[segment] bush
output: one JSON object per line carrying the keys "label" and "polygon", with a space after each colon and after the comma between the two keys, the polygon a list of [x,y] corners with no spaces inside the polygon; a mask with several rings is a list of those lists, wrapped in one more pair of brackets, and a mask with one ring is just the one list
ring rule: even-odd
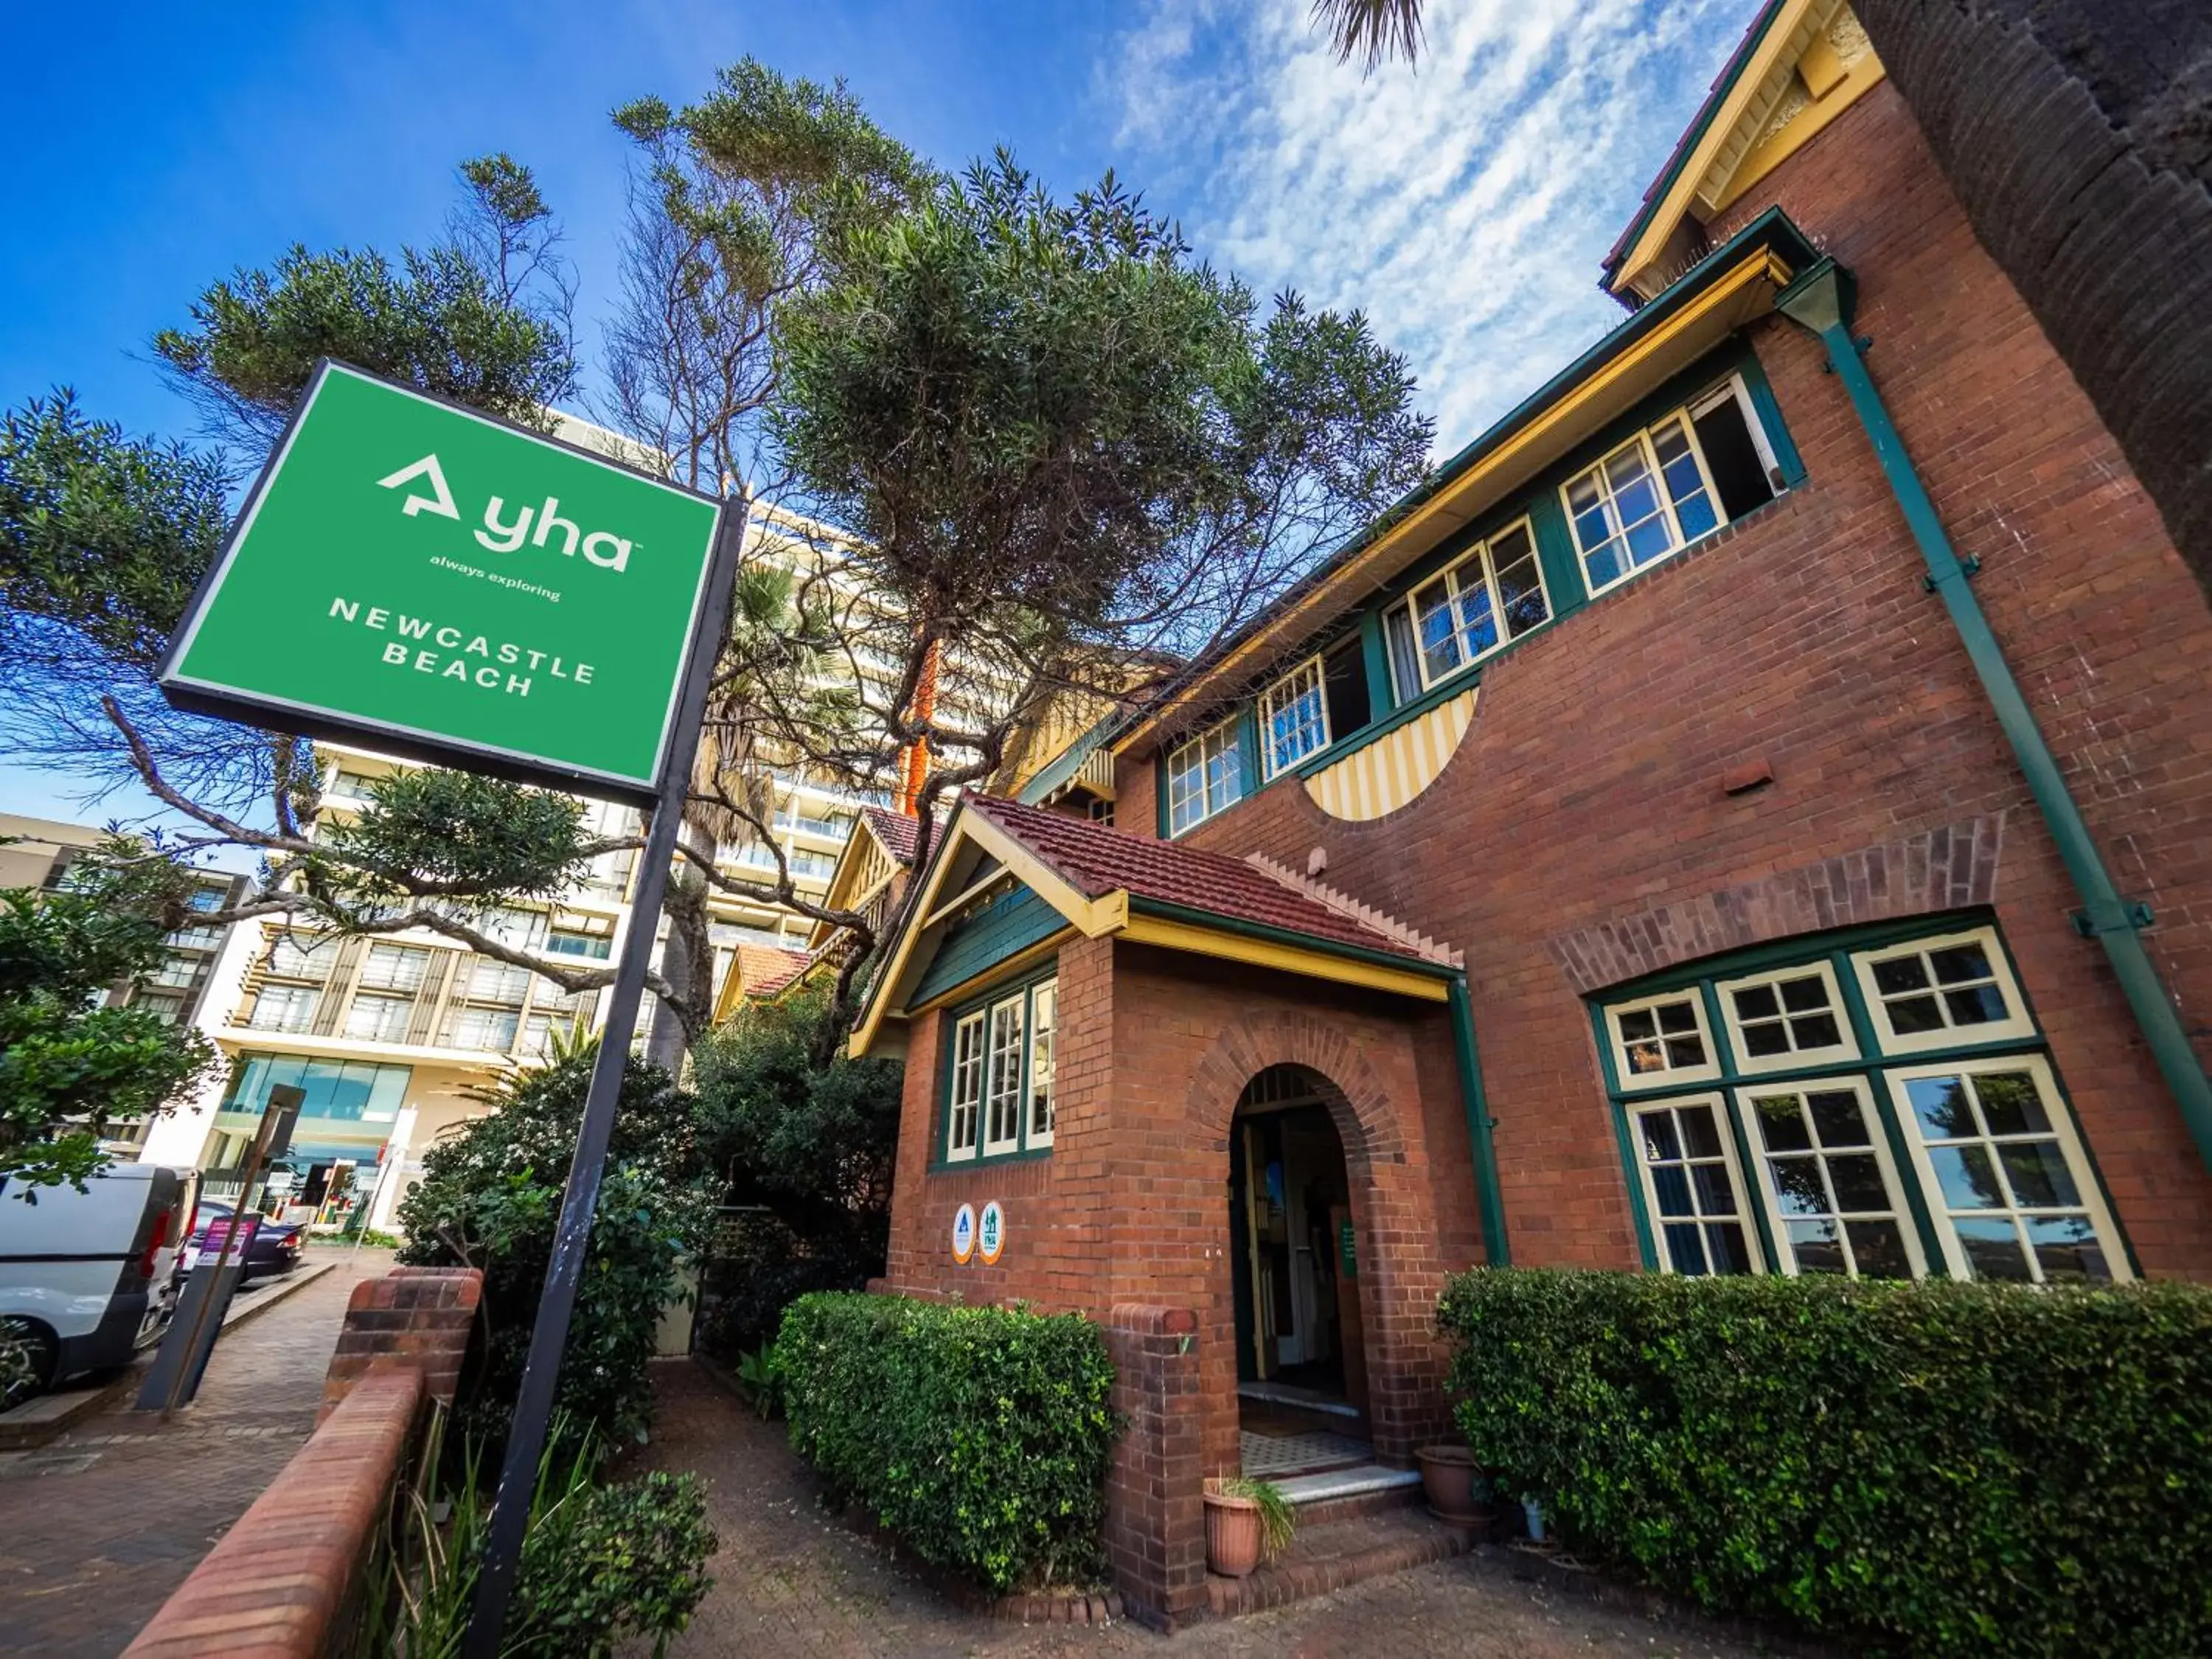
{"label": "bush", "polygon": [[1092,1581],[1103,1567],[1103,1482],[1116,1424],[1108,1401],[1114,1376],[1101,1332],[1080,1316],[939,1305],[889,1297],[821,1292],[799,1298],[787,1313],[776,1348],[793,1444],[825,1479],[835,1499],[858,1501],[926,1560],[957,1571],[994,1590]]}
{"label": "bush", "polygon": [[[519,1574],[501,1643],[501,1659],[605,1659],[622,1638],[652,1638],[656,1656],[683,1628],[712,1583],[704,1565],[717,1547],[698,1477],[656,1472],[617,1485],[598,1485],[601,1447],[561,1416],[555,1422],[532,1492]],[[404,1493],[396,1525],[380,1534],[370,1563],[365,1615],[355,1627],[355,1659],[451,1659],[464,1641],[488,1536],[493,1494],[484,1444],[471,1439],[450,1462],[441,1455],[446,1424],[440,1413],[421,1467],[420,1485]]]}
{"label": "bush", "polygon": [[1818,1279],[1690,1279],[1659,1275],[1481,1269],[1454,1279],[1439,1307],[1439,1325],[1457,1346],[1449,1376],[1469,1446],[1510,1492],[1541,1495],[1569,1543],[1721,1609],[1786,1616],[1911,1652],[2177,1654],[2212,1650],[2212,1291],[2172,1284],[2115,1291],[2066,1291],[1975,1284],[1874,1285]]}
{"label": "bush", "polygon": [[[413,1265],[476,1267],[485,1272],[481,1307],[485,1340],[471,1355],[458,1403],[468,1429],[494,1442],[503,1437],[526,1357],[596,1048],[587,1048],[548,1066],[523,1072],[486,1098],[497,1109],[441,1138],[425,1156],[423,1178],[403,1199],[398,1213],[410,1237],[398,1259]],[[662,1306],[677,1292],[678,1264],[702,1245],[712,1207],[690,1133],[691,1102],[659,1068],[633,1060],[626,1070],[582,1279],[562,1357],[557,1400],[580,1425],[618,1439],[643,1439],[652,1406],[647,1372]]]}

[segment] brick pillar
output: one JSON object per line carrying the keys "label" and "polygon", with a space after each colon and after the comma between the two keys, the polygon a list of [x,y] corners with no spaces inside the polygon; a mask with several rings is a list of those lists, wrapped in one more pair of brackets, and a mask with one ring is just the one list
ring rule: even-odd
{"label": "brick pillar", "polygon": [[483,1275],[477,1269],[398,1267],[382,1278],[361,1281],[354,1289],[327,1376],[318,1423],[329,1418],[356,1383],[378,1358],[394,1358],[410,1360],[422,1370],[425,1395],[450,1406],[480,1298]]}
{"label": "brick pillar", "polygon": [[1201,1407],[1196,1316],[1192,1310],[1117,1304],[1106,1319],[1105,1333],[1116,1376],[1112,1404],[1126,1422],[1107,1478],[1105,1537],[1115,1581],[1132,1613],[1145,1622],[1170,1632],[1188,1622],[1205,1606],[1206,1594]]}

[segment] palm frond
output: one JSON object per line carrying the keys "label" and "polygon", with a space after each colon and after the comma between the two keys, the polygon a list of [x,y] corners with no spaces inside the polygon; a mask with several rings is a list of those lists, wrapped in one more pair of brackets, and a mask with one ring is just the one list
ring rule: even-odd
{"label": "palm frond", "polygon": [[1311,15],[1313,25],[1328,32],[1340,62],[1348,62],[1356,57],[1364,58],[1363,73],[1370,75],[1391,58],[1401,58],[1410,64],[1417,60],[1423,37],[1421,0],[1315,0]]}

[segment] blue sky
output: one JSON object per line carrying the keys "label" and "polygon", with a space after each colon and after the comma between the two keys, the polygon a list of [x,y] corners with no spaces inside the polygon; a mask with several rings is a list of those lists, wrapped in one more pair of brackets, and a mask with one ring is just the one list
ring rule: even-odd
{"label": "blue sky", "polygon": [[[1322,52],[1305,23],[1306,0],[819,1],[769,5],[729,0],[445,0],[444,3],[77,4],[11,16],[0,97],[11,118],[8,234],[0,238],[0,396],[10,404],[65,382],[97,413],[139,431],[188,436],[191,416],[146,362],[148,336],[183,316],[198,289],[241,264],[264,264],[290,243],[387,246],[435,238],[453,198],[453,163],[500,148],[532,166],[570,234],[587,360],[612,288],[628,150],[605,112],[647,91],[680,103],[708,88],[714,67],[750,52],[789,74],[845,78],[882,125],[937,162],[953,165],[1001,143],[1061,188],[1091,181],[1107,165],[1180,219],[1197,247],[1267,291],[1293,285],[1322,305],[1366,307],[1381,337],[1410,355],[1448,454],[1620,317],[1595,288],[1597,264],[1756,7],[1743,0],[1431,0],[1425,62],[1363,79]],[[0,761],[0,810],[76,817],[70,781]],[[118,797],[96,811],[131,814],[140,805]]]}

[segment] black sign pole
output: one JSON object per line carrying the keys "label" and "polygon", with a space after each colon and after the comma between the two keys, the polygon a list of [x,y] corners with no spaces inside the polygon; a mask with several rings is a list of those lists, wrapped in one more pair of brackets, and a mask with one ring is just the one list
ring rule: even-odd
{"label": "black sign pole", "polygon": [[705,611],[688,661],[659,799],[653,808],[633,899],[629,932],[612,988],[495,1499],[488,1541],[463,1650],[465,1659],[496,1659],[520,1562],[534,1483],[548,1432],[556,1382],[592,1227],[622,1080],[650,962],[711,680],[727,629],[731,596],[747,515],[726,507],[706,588]]}

